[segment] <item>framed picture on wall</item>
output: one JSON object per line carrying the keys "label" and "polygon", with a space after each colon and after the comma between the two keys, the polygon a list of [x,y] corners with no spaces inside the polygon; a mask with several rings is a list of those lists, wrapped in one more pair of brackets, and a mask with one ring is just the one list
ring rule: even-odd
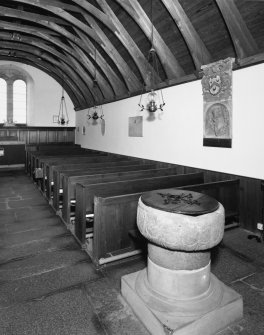
{"label": "framed picture on wall", "polygon": [[129,117],[129,129],[128,134],[129,132],[129,137],[143,137],[143,117],[141,116],[136,116],[134,117]]}
{"label": "framed picture on wall", "polygon": [[53,123],[59,123],[59,119],[58,115],[53,115]]}

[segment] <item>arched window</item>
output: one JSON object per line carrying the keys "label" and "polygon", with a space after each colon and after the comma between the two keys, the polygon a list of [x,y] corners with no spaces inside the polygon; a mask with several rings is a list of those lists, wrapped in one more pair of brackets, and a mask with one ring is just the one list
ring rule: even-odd
{"label": "arched window", "polygon": [[7,118],[7,84],[5,80],[1,78],[0,79],[0,123],[4,123]]}
{"label": "arched window", "polygon": [[15,80],[13,84],[13,120],[15,123],[19,123],[26,124],[26,120],[27,102],[26,95],[27,97],[26,87],[26,83],[22,80]]}

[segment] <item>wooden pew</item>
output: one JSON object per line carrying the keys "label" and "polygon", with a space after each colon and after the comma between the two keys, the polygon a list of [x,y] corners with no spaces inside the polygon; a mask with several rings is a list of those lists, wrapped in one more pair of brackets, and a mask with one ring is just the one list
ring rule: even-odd
{"label": "wooden pew", "polygon": [[51,156],[55,156],[62,155],[66,156],[67,155],[79,155],[84,153],[88,153],[90,152],[89,150],[78,147],[69,147],[71,148],[65,147],[61,148],[57,147],[52,149],[46,150],[42,150],[30,153],[30,166],[29,173],[31,177],[33,175],[33,171],[38,167],[38,157],[43,156],[47,156],[45,157]]}
{"label": "wooden pew", "polygon": [[88,175],[84,176],[76,176],[68,178],[64,185],[64,191],[65,193],[63,197],[62,218],[68,227],[70,223],[71,213],[71,200],[75,199],[75,188],[77,183],[81,183],[86,185],[91,184],[96,184],[112,182],[124,181],[126,180],[131,181],[135,179],[143,179],[153,177],[153,178],[160,177],[165,177],[170,175],[174,175],[178,173],[178,167],[143,169],[134,171],[127,167],[127,171],[117,171],[113,172],[105,171],[101,174]]}
{"label": "wooden pew", "polygon": [[30,158],[30,166],[29,175],[32,176],[36,168],[39,168],[39,158],[48,157],[65,156],[73,156],[82,155],[90,152],[83,149],[78,148],[78,149],[73,148],[69,149],[64,148],[60,150],[49,150],[39,151],[31,153]]}
{"label": "wooden pew", "polygon": [[226,180],[201,184],[194,185],[190,185],[187,187],[179,187],[182,189],[186,189],[197,192],[206,194],[214,198],[220,202],[224,206],[225,210],[226,228],[227,227],[237,226],[239,221],[240,189],[239,191],[240,183],[240,179],[232,179],[230,180]]}
{"label": "wooden pew", "polygon": [[82,246],[85,244],[86,228],[86,214],[94,214],[94,196],[108,195],[110,196],[137,193],[142,193],[144,192],[162,188],[175,187],[204,182],[203,173],[192,173],[188,174],[165,176],[123,181],[94,184],[77,183],[76,188],[76,205],[74,231],[75,236]]}
{"label": "wooden pew", "polygon": [[38,151],[43,151],[43,150],[51,152],[55,150],[67,148],[67,149],[71,149],[73,148],[78,149],[81,147],[80,146],[71,142],[60,143],[54,142],[55,143],[43,144],[25,144],[25,169],[28,174],[30,171],[30,158],[31,154],[35,153]]}
{"label": "wooden pew", "polygon": [[65,169],[60,166],[54,167],[53,172],[53,196],[52,203],[55,210],[58,210],[59,201],[59,197],[63,198],[63,179],[67,176],[73,176],[81,179],[79,180],[85,179],[86,176],[92,174],[108,172],[113,172],[135,170],[155,168],[157,164],[143,164],[142,160],[133,160],[124,161],[112,161],[105,163],[94,163],[91,167],[91,164],[87,164],[65,165]]}
{"label": "wooden pew", "polygon": [[67,161],[69,164],[92,163],[96,163],[112,161],[118,161],[122,159],[104,155],[98,155],[86,154],[84,155],[67,156],[45,157],[39,159],[39,163],[41,168],[43,172],[43,176],[40,180],[39,186],[40,185],[42,191],[46,194],[47,187],[46,187],[52,180],[53,182],[53,169],[55,166],[65,164]]}
{"label": "wooden pew", "polygon": [[84,163],[88,164],[92,167],[99,167],[104,165],[102,164],[109,165],[117,163],[126,162],[127,162],[128,158],[124,157],[126,156],[121,157],[106,155],[108,156],[102,155],[90,155],[92,156],[77,157],[79,158],[73,157],[72,157],[65,159],[60,159],[60,158],[52,160],[53,161],[45,160],[45,161],[43,165],[43,173],[45,174],[47,185],[47,191],[46,196],[50,199],[51,183],[54,182],[53,177],[53,172],[56,167],[62,167],[68,165],[74,165],[74,164],[78,165],[82,163]]}
{"label": "wooden pew", "polygon": [[[142,193],[133,194],[110,196],[101,195],[94,198],[94,219],[93,238],[88,238],[85,246],[94,263],[98,266],[112,261],[134,255],[141,252],[142,244],[144,245],[144,239],[139,232],[136,224],[138,199]],[[238,220],[239,214],[239,179],[208,183],[182,186],[177,188],[208,194],[213,197],[223,204],[225,211],[226,223],[230,218]]]}

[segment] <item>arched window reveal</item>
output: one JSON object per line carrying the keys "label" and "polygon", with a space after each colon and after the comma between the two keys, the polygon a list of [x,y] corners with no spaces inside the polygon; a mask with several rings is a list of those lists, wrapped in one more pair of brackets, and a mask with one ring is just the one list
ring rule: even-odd
{"label": "arched window reveal", "polygon": [[1,78],[0,79],[0,123],[2,123],[6,122],[7,116],[7,84],[5,80]]}
{"label": "arched window reveal", "polygon": [[13,84],[13,122],[18,123],[26,124],[26,120],[27,102],[26,95],[27,97],[26,87],[26,83],[22,80],[16,80]]}

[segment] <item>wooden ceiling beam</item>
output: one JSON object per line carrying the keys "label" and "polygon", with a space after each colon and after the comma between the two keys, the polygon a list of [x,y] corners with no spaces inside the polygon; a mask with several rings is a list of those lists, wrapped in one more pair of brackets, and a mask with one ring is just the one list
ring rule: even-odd
{"label": "wooden ceiling beam", "polygon": [[[74,25],[80,29],[86,34],[96,41],[96,42],[101,43],[101,41],[98,37],[95,31],[66,11],[61,8],[54,6],[47,5],[39,0],[10,0],[8,1],[12,1],[24,3],[46,10],[56,15],[60,18],[61,18],[66,21],[62,21],[61,24],[67,24],[67,22],[72,26]],[[53,22],[56,23],[54,17],[49,18],[43,15],[40,15],[40,17],[49,21],[49,22]]]}
{"label": "wooden ceiling beam", "polygon": [[[9,16],[17,18],[19,21],[21,15],[23,14],[24,18],[25,16],[28,18],[34,16],[35,20],[43,20],[52,21],[56,23],[57,24],[68,24],[64,20],[58,17],[56,17],[34,13],[27,12],[21,9],[15,9],[7,7],[1,6],[0,5],[1,11],[0,10],[1,15],[0,16]],[[8,1],[12,1],[14,0],[10,0]],[[14,13],[14,17],[13,15]]]}
{"label": "wooden ceiling beam", "polygon": [[[17,18],[28,21],[33,22],[42,26],[46,27],[52,31],[54,31],[60,35],[80,46],[83,50],[89,53],[91,51],[87,46],[79,37],[74,35],[62,27],[53,22],[45,20],[45,17],[41,19],[39,19],[25,12],[12,9],[8,9],[8,11],[4,11],[4,16],[8,17]],[[6,8],[1,6],[0,6],[0,12]],[[19,26],[18,24],[18,28],[19,30]]]}
{"label": "wooden ceiling beam", "polygon": [[52,30],[45,29],[41,29],[40,27],[35,28],[31,26],[22,24],[18,25],[15,23],[8,23],[5,21],[1,21],[0,19],[0,31],[1,29],[7,31],[9,31],[11,35],[14,31],[20,34],[21,32],[26,34],[36,36],[36,37],[46,41],[50,44],[54,45],[75,57],[81,62],[83,62],[82,61],[81,57],[79,57],[77,52],[72,48],[67,45],[60,40],[60,39],[56,37],[61,35],[59,34],[53,34]]}
{"label": "wooden ceiling beam", "polygon": [[[77,74],[75,76],[79,83],[83,81],[83,87],[87,85],[91,87],[89,88],[92,88],[93,84],[92,80],[80,65],[77,61],[73,61],[73,58],[69,58],[70,56],[66,57],[63,53],[57,51],[57,50],[50,46],[42,42],[38,39],[26,36],[21,36],[22,42],[23,42],[22,46],[24,46],[24,44],[30,45],[37,48],[46,51],[44,52],[48,52],[56,57],[59,61],[63,61],[66,64],[71,67],[72,71],[73,71]],[[4,32],[0,32],[0,40],[10,41],[10,33]]]}
{"label": "wooden ceiling beam", "polygon": [[[143,79],[147,80],[147,84],[149,85],[149,78],[150,66],[146,59],[139,48],[118,19],[109,6],[105,0],[96,0],[103,10],[102,12],[97,8],[86,1],[82,0],[72,0],[77,4],[81,6],[90,14],[97,18],[101,22],[109,29],[114,33],[124,46],[127,50],[130,55],[137,66],[139,71]],[[103,48],[106,49],[109,44],[106,40],[104,36],[102,40],[104,44],[106,43],[108,44]],[[82,14],[85,16],[85,13]]]}
{"label": "wooden ceiling beam", "polygon": [[[137,66],[143,80],[147,86],[151,86],[151,79],[149,75],[152,71],[151,66],[135,42],[121,23],[115,14],[105,0],[96,0],[103,10],[111,19],[115,28],[114,29],[114,33],[124,46],[130,55]],[[155,74],[157,81],[161,81],[157,73]],[[169,73],[166,74],[169,75]]]}
{"label": "wooden ceiling beam", "polygon": [[[111,85],[99,71],[97,71],[96,74],[96,78],[101,91],[102,91],[103,97],[107,99],[113,99],[115,95],[114,91]],[[81,57],[82,55],[83,63],[88,69],[89,66],[90,71],[89,71],[92,78],[94,81],[94,76],[95,70],[94,65],[90,60],[82,51],[78,46],[74,45],[71,41],[70,43],[78,52]],[[97,55],[96,59],[98,57]]]}
{"label": "wooden ceiling beam", "polygon": [[[47,61],[55,66],[57,66],[61,71],[66,73],[68,77],[72,78],[73,81],[78,89],[84,100],[87,104],[91,100],[91,94],[89,93],[87,85],[83,83],[81,78],[77,75],[75,71],[74,71],[65,63],[61,60],[58,60],[53,57],[52,57],[47,53],[40,50],[32,46],[26,45],[21,44],[23,43],[11,42],[1,42],[1,48],[4,49],[8,49],[18,51],[26,52],[32,54],[37,57],[46,61]],[[92,97],[93,100],[95,98],[93,97]]]}
{"label": "wooden ceiling beam", "polygon": [[[125,85],[120,79],[98,51],[97,50],[96,57],[96,61],[97,65],[104,74],[107,79],[105,81],[104,76],[102,76],[98,70],[97,75],[102,77],[101,79],[100,80],[101,86],[111,87],[112,92],[112,96],[113,98],[116,96],[122,95],[123,96],[127,94],[127,89]],[[90,66],[92,64],[90,60],[84,52],[76,45],[74,47],[78,53],[82,58],[84,63],[89,65]],[[90,57],[94,59],[95,57],[94,53],[90,53]],[[69,42],[72,44],[74,43]]]}
{"label": "wooden ceiling beam", "polygon": [[199,35],[195,29],[192,24],[178,0],[170,1],[172,0],[161,0],[165,6],[175,22],[183,37],[188,47],[197,71],[200,71],[201,65],[208,64],[212,62],[212,57]]}
{"label": "wooden ceiling beam", "polygon": [[132,71],[125,61],[104,33],[95,20],[92,16],[88,14],[84,14],[86,20],[97,33],[103,43],[102,42],[101,46],[113,61],[121,74],[127,86],[129,91],[134,91],[139,89],[142,85],[138,78],[136,76]]}
{"label": "wooden ceiling beam", "polygon": [[[90,76],[88,80],[87,78],[87,83],[89,87],[89,89],[94,98],[94,101],[101,102],[106,98],[110,98],[111,96],[111,95],[109,96],[107,95],[108,91],[106,91],[103,87],[103,90],[98,90],[94,89],[94,83],[93,78],[92,80]],[[78,66],[78,64],[76,60],[73,57],[69,56],[68,56],[71,61],[77,66]],[[105,92],[106,96],[104,94]]]}
{"label": "wooden ceiling beam", "polygon": [[[153,26],[154,45],[155,49],[167,76],[167,79],[178,78],[184,75],[184,71],[173,54],[164,41],[156,29]],[[151,42],[152,32],[152,23],[145,12],[141,6],[137,1],[125,0],[116,0],[120,5],[134,20],[140,27],[149,40]]]}
{"label": "wooden ceiling beam", "polygon": [[[115,26],[107,14],[97,8],[91,4],[86,0],[73,0],[71,1],[75,3],[80,7],[88,12],[100,21],[111,30],[113,31],[115,30]],[[84,12],[85,11],[82,11],[82,15]]]}
{"label": "wooden ceiling beam", "polygon": [[74,85],[71,81],[71,79],[64,75],[64,78],[58,69],[52,65],[42,60],[41,61],[35,56],[28,53],[17,51],[15,56],[10,55],[8,49],[0,50],[0,59],[10,61],[18,62],[30,65],[39,69],[55,79],[60,85],[64,87],[70,98],[71,98],[74,105],[77,109],[81,108],[84,104],[83,98],[80,98],[77,90]]}
{"label": "wooden ceiling beam", "polygon": [[[98,65],[98,66],[104,73],[108,81],[114,92],[115,97],[116,96],[123,96],[127,94],[127,88],[125,84],[125,81],[123,81],[119,78],[115,72],[102,55],[98,49],[97,50],[96,57],[96,61]],[[88,53],[90,57],[94,59],[95,49],[94,45],[91,42],[87,36],[82,33],[79,29],[75,28],[75,30],[78,35],[81,39],[84,44],[89,48],[89,52]],[[83,51],[76,43],[74,47],[76,51],[77,50],[78,50],[78,54],[84,58],[82,59],[86,62],[87,56]],[[70,43],[73,45],[72,41]]]}
{"label": "wooden ceiling beam", "polygon": [[[78,60],[79,63],[86,67],[86,69],[92,74],[93,68],[88,64],[91,64],[86,55],[78,46],[79,45],[87,50],[85,51],[93,57],[92,51],[93,45],[87,37],[83,34],[81,35],[86,37],[84,43],[81,39],[77,38],[70,34],[65,31],[61,31],[73,40],[78,43],[72,43],[69,39],[69,43],[73,46],[70,47],[61,42],[58,38],[52,36],[47,33],[49,30],[44,29],[44,31],[38,28],[33,28],[27,25],[19,25],[12,23],[7,23],[4,21],[0,22],[0,27],[3,29],[11,29],[17,31],[35,35],[50,42],[51,43],[62,49]],[[108,84],[102,77],[105,93],[105,94],[109,100],[113,96],[113,92],[110,96],[110,90],[106,87],[111,87],[111,89],[115,91],[114,96],[124,95],[126,92],[126,88],[125,86],[116,75],[110,66],[106,62],[104,58],[97,51],[97,60],[98,64],[105,75],[109,80]],[[58,30],[59,27],[50,27]],[[87,63],[88,65],[89,68],[87,68]],[[52,30],[49,31],[52,32]]]}
{"label": "wooden ceiling beam", "polygon": [[259,53],[258,47],[248,28],[235,4],[234,0],[215,0],[222,14],[227,26],[231,36],[238,58],[242,59],[255,54]]}
{"label": "wooden ceiling beam", "polygon": [[42,1],[44,4],[52,6],[57,6],[55,7],[61,8],[68,11],[79,13],[81,12],[81,9],[77,6],[68,4],[58,0],[46,0]]}

